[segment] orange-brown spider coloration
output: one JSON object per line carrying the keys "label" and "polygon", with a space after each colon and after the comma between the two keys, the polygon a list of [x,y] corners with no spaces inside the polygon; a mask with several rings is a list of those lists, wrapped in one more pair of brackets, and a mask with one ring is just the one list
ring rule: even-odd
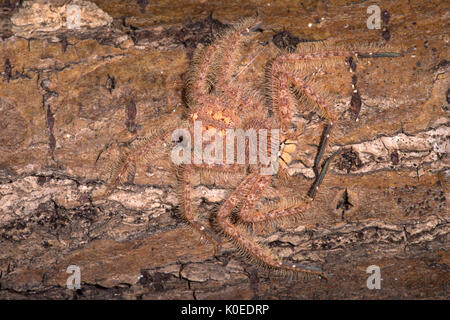
{"label": "orange-brown spider coloration", "polygon": [[[310,274],[327,278],[319,268],[284,262],[255,242],[248,235],[247,226],[257,223],[278,221],[283,218],[295,216],[299,217],[312,206],[318,190],[332,159],[336,154],[331,155],[322,163],[333,128],[337,119],[325,94],[312,82],[306,81],[302,71],[308,64],[326,60],[343,62],[346,58],[393,57],[399,54],[382,52],[361,52],[351,49],[327,48],[320,44],[309,44],[292,53],[282,52],[267,64],[266,81],[268,97],[264,98],[259,93],[250,91],[234,81],[234,76],[243,46],[257,36],[260,23],[255,19],[249,18],[235,25],[210,45],[196,50],[186,85],[186,103],[188,107],[188,116],[171,126],[164,126],[150,137],[141,140],[132,151],[124,155],[114,170],[106,193],[111,192],[119,182],[127,178],[131,164],[144,157],[151,161],[157,154],[151,150],[160,148],[170,157],[170,149],[173,145],[173,130],[186,127],[190,134],[194,133],[195,122],[201,123],[201,132],[217,133],[214,138],[225,137],[228,129],[264,130],[279,129],[279,143],[275,146],[277,162],[275,175],[289,179],[288,168],[299,137],[301,133],[291,127],[293,109],[295,105],[292,87],[303,94],[304,100],[325,122],[324,132],[314,164],[316,178],[308,194],[303,197],[292,200],[282,200],[275,204],[260,208],[256,206],[264,191],[272,181],[273,175],[260,173],[268,164],[254,163],[226,163],[224,154],[220,156],[224,161],[217,163],[206,163],[193,160],[179,166],[178,172],[181,184],[182,210],[188,223],[205,238],[211,241],[218,251],[220,247],[220,240],[214,229],[201,222],[196,215],[192,201],[192,176],[194,170],[218,171],[228,178],[237,174],[245,176],[238,186],[228,197],[218,210],[216,219],[218,231],[234,242],[238,248],[254,261],[270,269],[295,274]],[[269,134],[268,138],[270,148],[276,140]],[[245,144],[246,160],[249,156],[249,145]],[[197,155],[195,149],[190,159]],[[179,139],[177,143],[188,143]],[[233,217],[237,212],[237,220]],[[206,141],[201,141],[203,147]],[[192,148],[190,141],[187,145]]]}

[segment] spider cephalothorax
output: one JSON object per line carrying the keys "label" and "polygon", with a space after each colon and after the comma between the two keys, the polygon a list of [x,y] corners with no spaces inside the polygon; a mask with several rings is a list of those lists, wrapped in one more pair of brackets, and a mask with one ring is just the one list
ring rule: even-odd
{"label": "spider cephalothorax", "polygon": [[[201,221],[194,210],[192,198],[192,178],[194,170],[219,171],[229,179],[243,177],[237,187],[217,210],[217,230],[233,241],[239,249],[254,261],[269,268],[297,274],[304,273],[327,277],[319,268],[284,262],[252,240],[245,227],[250,224],[273,221],[301,214],[311,208],[320,185],[335,153],[322,163],[336,120],[331,103],[320,87],[302,74],[307,65],[325,61],[329,66],[337,61],[345,63],[345,58],[393,57],[399,54],[380,52],[361,52],[348,48],[328,47],[316,43],[303,47],[292,53],[282,52],[267,64],[266,83],[268,99],[264,98],[264,94],[250,90],[243,84],[236,83],[235,73],[244,44],[258,36],[259,21],[251,18],[236,24],[208,46],[197,49],[193,59],[185,89],[185,98],[188,108],[187,117],[170,126],[164,126],[149,138],[141,139],[130,152],[123,156],[112,175],[107,192],[111,192],[117,183],[125,179],[132,163],[144,157],[153,160],[152,148],[164,146],[163,151],[174,156],[169,147],[177,144],[184,156],[177,164],[181,185],[181,195],[183,213],[188,223],[219,250],[221,241],[212,228]],[[323,134],[314,165],[316,179],[307,195],[291,200],[283,200],[262,208],[256,205],[275,175],[290,179],[287,171],[301,134],[291,127],[293,112],[296,106],[292,88],[302,93],[305,98],[303,102],[321,117],[325,123]],[[237,212],[237,220],[231,217]],[[183,130],[174,134],[177,129]]]}

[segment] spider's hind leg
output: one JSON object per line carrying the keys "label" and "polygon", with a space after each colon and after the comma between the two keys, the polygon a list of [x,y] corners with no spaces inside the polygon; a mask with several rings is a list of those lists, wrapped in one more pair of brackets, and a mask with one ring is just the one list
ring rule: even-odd
{"label": "spider's hind leg", "polygon": [[311,202],[309,201],[292,203],[290,207],[278,207],[279,210],[274,210],[271,212],[265,212],[253,210],[255,204],[271,180],[270,176],[254,173],[247,176],[231,195],[222,205],[217,216],[219,225],[225,234],[233,240],[243,254],[251,260],[265,268],[280,271],[284,274],[296,275],[301,274],[317,275],[325,279],[328,277],[318,268],[284,262],[276,258],[270,251],[265,249],[250,239],[246,234],[246,228],[239,224],[234,224],[230,219],[235,208],[244,200],[242,207],[239,214],[239,218],[247,222],[265,221],[298,213],[300,207],[308,208]]}
{"label": "spider's hind leg", "polygon": [[214,245],[214,249],[216,256],[220,252],[221,244],[219,237],[209,228],[195,218],[194,213],[192,201],[192,187],[191,183],[192,179],[192,165],[187,165],[180,167],[179,173],[179,177],[181,180],[182,185],[180,190],[181,194],[182,204],[183,209],[184,217],[192,228],[201,234],[202,238],[205,237],[208,241]]}

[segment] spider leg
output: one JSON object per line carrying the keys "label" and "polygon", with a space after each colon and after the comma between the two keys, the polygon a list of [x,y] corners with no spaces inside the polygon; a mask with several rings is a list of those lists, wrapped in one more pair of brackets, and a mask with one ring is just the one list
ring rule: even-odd
{"label": "spider leg", "polygon": [[299,199],[288,201],[285,200],[273,205],[266,209],[257,211],[254,208],[257,201],[261,196],[262,193],[269,184],[271,180],[271,176],[261,176],[258,181],[258,182],[253,185],[241,208],[239,216],[243,222],[254,223],[268,221],[272,221],[307,210],[311,207],[311,203],[313,199],[299,200]]}
{"label": "spider leg", "polygon": [[251,40],[251,37],[245,37],[254,34],[254,28],[257,24],[256,19],[244,19],[242,22],[235,25],[227,31],[217,40],[205,48],[197,50],[192,60],[191,67],[188,74],[188,78],[186,86],[186,96],[188,104],[201,102],[201,97],[209,94],[212,84],[216,79],[220,83],[224,80],[228,81],[231,77],[230,73],[233,71],[233,67],[236,63],[238,51],[245,39]]}
{"label": "spider leg", "polygon": [[201,102],[202,97],[208,96],[211,86],[211,70],[215,56],[217,55],[218,51],[217,41],[215,41],[207,47],[201,49],[197,49],[191,62],[185,87],[185,98],[188,106],[197,104],[197,103]]}
{"label": "spider leg", "polygon": [[279,119],[283,128],[288,128],[292,118],[289,101],[289,87],[292,83],[300,90],[305,92],[307,96],[316,103],[319,111],[328,121],[331,126],[335,120],[335,116],[332,113],[328,105],[322,97],[327,95],[322,90],[315,88],[300,77],[298,73],[303,73],[311,66],[319,66],[320,63],[327,67],[332,67],[339,63],[343,63],[345,57],[364,58],[391,58],[403,56],[401,53],[391,52],[384,52],[379,49],[368,46],[359,50],[351,46],[345,47],[332,47],[326,42],[321,42],[317,43],[305,44],[297,48],[297,52],[279,55],[269,66],[270,75],[268,79],[273,98],[272,105],[273,110],[277,110]]}
{"label": "spider leg", "polygon": [[159,128],[152,131],[148,136],[136,138],[131,142],[130,150],[121,153],[117,162],[113,164],[109,170],[111,173],[106,185],[106,189],[97,195],[93,196],[94,199],[99,199],[110,195],[117,185],[127,180],[130,175],[134,170],[136,163],[141,160],[150,163],[163,157],[162,155],[169,154],[171,148],[170,137],[173,131],[180,125],[161,122]]}
{"label": "spider leg", "polygon": [[[331,103],[324,98],[327,96],[325,92],[304,80],[297,71],[304,71],[307,67],[307,62],[315,63],[320,60],[326,60],[325,64],[332,65],[337,62],[339,57],[372,58],[389,58],[402,56],[400,53],[390,52],[371,51],[365,52],[342,49],[330,50],[322,45],[322,48],[313,45],[308,49],[299,49],[297,53],[282,55],[275,59],[271,66],[271,76],[270,81],[274,104],[273,109],[278,111],[278,115],[279,121],[283,129],[287,130],[292,120],[292,111],[291,109],[292,101],[289,88],[292,83],[296,89],[303,91],[314,103],[310,105],[321,115],[324,117],[327,122],[314,164],[314,171],[317,179],[309,193],[310,197],[314,198],[328,168],[330,161],[336,154],[332,155],[325,163],[319,175],[319,166],[324,154],[330,139],[336,118],[331,109]],[[292,70],[292,64],[295,72],[289,72],[289,65]],[[318,52],[312,52],[313,48],[314,50],[323,49]],[[352,67],[350,71],[354,71]]]}
{"label": "spider leg", "polygon": [[[265,112],[265,109],[260,100],[243,88],[239,88],[231,85],[233,79],[232,74],[238,61],[240,50],[245,42],[251,40],[259,24],[256,19],[245,19],[228,30],[217,40],[207,47],[196,51],[192,61],[185,90],[185,99],[188,105],[201,105],[206,109],[215,109],[226,108],[236,110],[240,112],[247,110],[250,112]],[[214,94],[211,94],[211,88],[216,87]]]}
{"label": "spider leg", "polygon": [[247,89],[237,86],[234,81],[236,77],[232,75],[236,71],[242,49],[246,43],[252,40],[257,33],[257,30],[261,23],[256,18],[247,18],[234,26],[220,39],[218,43],[220,54],[218,54],[214,62],[214,69],[217,70],[215,74],[216,84],[216,88],[228,98],[235,101],[235,108],[240,107],[240,111],[248,110],[250,113],[255,111],[264,112],[265,110],[263,103],[257,98],[256,93],[251,92]]}
{"label": "spider leg", "polygon": [[204,236],[213,244],[216,255],[219,253],[221,245],[220,240],[216,234],[209,228],[200,222],[196,220],[194,214],[192,204],[192,187],[191,183],[192,177],[192,165],[185,165],[182,169],[182,178],[183,182],[182,189],[182,197],[184,212],[184,216],[191,226],[203,236]]}
{"label": "spider leg", "polygon": [[218,255],[221,247],[221,242],[216,233],[202,223],[198,221],[194,215],[194,211],[192,201],[192,173],[194,169],[198,169],[213,172],[219,172],[223,174],[223,178],[228,178],[229,173],[237,173],[242,171],[242,167],[236,164],[226,165],[207,164],[203,163],[201,164],[193,165],[187,164],[189,165],[180,166],[178,173],[182,181],[182,188],[179,193],[183,203],[183,213],[185,218],[190,225],[210,242],[214,245],[215,254]]}
{"label": "spider leg", "polygon": [[233,26],[224,34],[218,42],[218,44],[221,53],[215,63],[219,67],[217,71],[217,80],[219,84],[230,81],[232,78],[232,74],[235,70],[237,64],[240,57],[240,51],[244,45],[252,40],[257,33],[257,28],[261,23],[255,18],[246,18]]}
{"label": "spider leg", "polygon": [[[305,44],[299,47],[295,53],[284,54],[277,57],[276,61],[283,64],[288,63],[297,63],[300,61],[309,61],[331,59],[337,59],[345,57],[366,58],[390,58],[401,57],[403,53],[381,51],[380,49],[366,47],[361,49],[349,46],[348,48],[336,46],[336,48],[329,48],[327,42],[319,42],[317,43],[310,43],[309,46]],[[300,65],[298,68],[303,69]]]}
{"label": "spider leg", "polygon": [[[240,212],[240,216],[243,220],[253,215],[250,212],[262,192],[270,182],[271,177],[266,175],[262,176],[256,173],[247,176],[220,208],[218,215],[218,222],[224,233],[231,237],[241,250],[247,253],[249,257],[269,268],[291,272],[318,275],[324,278],[328,278],[320,269],[306,266],[283,262],[278,259],[271,253],[247,237],[245,230],[242,226],[236,225],[231,222],[229,218],[234,208],[245,198],[244,205]],[[263,214],[263,220],[269,219]]]}
{"label": "spider leg", "polygon": [[[297,88],[301,89],[314,103],[312,106],[318,113],[324,117],[327,122],[314,163],[314,171],[316,176],[316,180],[309,194],[311,198],[314,198],[327,170],[332,157],[326,162],[320,174],[319,173],[319,167],[329,141],[336,118],[331,109],[330,103],[313,89],[313,87],[304,81],[299,75],[295,74],[291,75],[282,71],[279,71],[277,67],[275,70],[275,77],[279,80],[278,85],[276,88],[278,107],[280,122],[284,130],[287,130],[288,126],[292,119],[291,106],[289,95],[290,94],[289,87],[291,83]],[[274,83],[277,80],[273,79]]]}
{"label": "spider leg", "polygon": [[323,95],[321,91],[313,87],[312,83],[307,83],[299,74],[295,74],[285,71],[286,65],[280,64],[277,59],[272,66],[272,80],[271,78],[272,92],[274,97],[273,102],[273,108],[278,114],[279,121],[283,130],[287,131],[292,120],[292,113],[290,99],[291,94],[290,89],[291,84],[303,92],[314,102],[311,106],[322,116],[324,117],[330,126],[328,134],[330,134],[333,124],[336,120],[336,117],[333,113],[329,102],[323,98]]}

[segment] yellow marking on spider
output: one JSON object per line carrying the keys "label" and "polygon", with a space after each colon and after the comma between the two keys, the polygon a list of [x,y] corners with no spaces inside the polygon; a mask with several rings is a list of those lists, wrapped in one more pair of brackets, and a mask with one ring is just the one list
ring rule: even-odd
{"label": "yellow marking on spider", "polygon": [[221,120],[222,118],[222,112],[220,111],[215,113],[214,113],[213,117],[212,115],[213,119],[217,120]]}

